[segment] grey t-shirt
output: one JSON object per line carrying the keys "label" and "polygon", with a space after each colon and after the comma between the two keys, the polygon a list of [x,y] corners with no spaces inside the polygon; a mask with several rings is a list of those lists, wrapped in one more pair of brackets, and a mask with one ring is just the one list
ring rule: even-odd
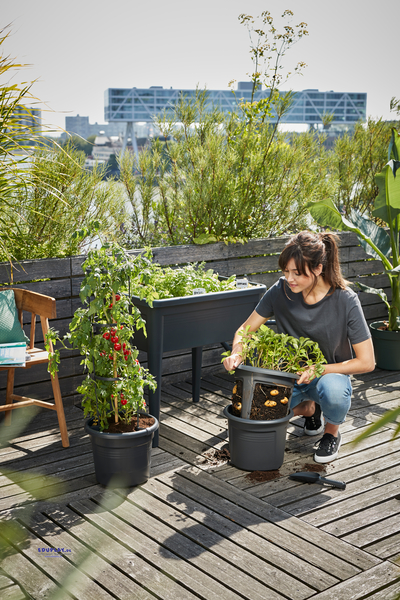
{"label": "grey t-shirt", "polygon": [[353,356],[351,346],[364,341],[371,337],[357,294],[348,288],[344,290],[338,289],[315,304],[310,305],[305,302],[302,293],[293,293],[285,282],[285,278],[281,277],[264,295],[256,307],[256,312],[264,318],[275,317],[278,332],[288,334],[297,338],[302,337],[308,337],[318,343],[328,363],[336,363],[351,359]]}

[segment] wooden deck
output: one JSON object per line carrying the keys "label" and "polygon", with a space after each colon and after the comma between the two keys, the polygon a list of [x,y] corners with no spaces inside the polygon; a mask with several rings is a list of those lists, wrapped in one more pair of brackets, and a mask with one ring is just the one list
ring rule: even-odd
{"label": "wooden deck", "polygon": [[400,398],[400,372],[377,371],[354,379],[353,405],[342,430],[343,443],[338,460],[326,466],[326,473],[347,483],[346,491],[288,480],[291,472],[311,469],[314,438],[302,436],[302,418],[290,422],[285,460],[278,477],[269,481],[251,481],[249,474],[216,459],[227,444],[226,424],[221,409],[228,404],[233,379],[221,371],[202,379],[201,402],[192,404],[190,381],[164,387],[159,448],[152,450],[152,477],[145,485],[128,490],[107,491],[95,482],[90,445],[83,429],[82,412],[75,406],[66,409],[71,446],[63,450],[54,414],[40,413],[11,442],[0,449],[0,542],[5,551],[0,570],[0,600],[27,598],[97,600],[108,599],[223,600],[316,599],[321,600],[396,600],[400,594],[400,439],[392,440],[394,423],[354,447],[351,442],[370,423],[378,419],[385,410],[398,405]]}

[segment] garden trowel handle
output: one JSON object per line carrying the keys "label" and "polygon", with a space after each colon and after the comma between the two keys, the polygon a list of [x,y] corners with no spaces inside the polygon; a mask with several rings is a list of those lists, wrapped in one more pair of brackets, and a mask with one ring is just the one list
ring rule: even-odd
{"label": "garden trowel handle", "polygon": [[346,483],[341,481],[338,481],[322,477],[320,477],[319,482],[321,483],[325,483],[332,486],[343,490],[346,489]]}

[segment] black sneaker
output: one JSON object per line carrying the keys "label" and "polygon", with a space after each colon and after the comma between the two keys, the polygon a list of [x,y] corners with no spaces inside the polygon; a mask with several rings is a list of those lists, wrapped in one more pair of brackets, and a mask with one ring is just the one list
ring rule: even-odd
{"label": "black sneaker", "polygon": [[320,405],[315,402],[315,410],[314,414],[310,417],[305,417],[304,429],[304,433],[309,436],[314,436],[318,435],[323,432],[324,428],[324,422],[322,414]]}
{"label": "black sneaker", "polygon": [[316,451],[314,455],[314,461],[318,463],[326,463],[330,462],[334,460],[338,457],[339,450],[341,443],[341,436],[339,432],[337,438],[331,434],[327,433],[324,434],[319,443],[318,449]]}

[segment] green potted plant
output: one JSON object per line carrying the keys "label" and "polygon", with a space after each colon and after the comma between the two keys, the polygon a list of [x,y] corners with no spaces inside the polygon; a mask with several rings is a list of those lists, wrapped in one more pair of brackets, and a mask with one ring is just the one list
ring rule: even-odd
{"label": "green potted plant", "polygon": [[[156,384],[151,374],[139,364],[137,347],[133,343],[138,330],[145,330],[145,324],[138,309],[132,303],[129,288],[131,280],[139,275],[145,265],[142,255],[132,258],[119,246],[105,244],[100,248],[92,249],[83,265],[85,276],[81,284],[80,297],[83,306],[77,309],[69,326],[69,330],[61,341],[65,347],[78,349],[83,358],[81,363],[87,375],[77,390],[83,397],[82,405],[85,417],[90,417],[84,428],[91,438],[97,481],[103,485],[126,486],[138,485],[148,480],[150,468],[151,443],[159,421],[145,412],[144,387],[154,389]],[[59,351],[49,367],[52,372],[58,369]],[[57,333],[51,330],[46,343],[59,341]]]}
{"label": "green potted plant", "polygon": [[388,309],[388,321],[378,321],[370,324],[371,333],[374,345],[377,366],[384,369],[393,370],[400,370],[400,261],[399,245],[400,213],[400,135],[393,127],[388,152],[388,162],[383,169],[375,178],[379,190],[372,213],[377,221],[388,226],[381,226],[353,209],[349,216],[343,215],[333,203],[328,199],[317,202],[309,202],[308,207],[312,216],[319,225],[342,231],[351,231],[356,233],[361,245],[367,254],[381,261],[389,279],[391,290],[391,302],[383,289],[375,289],[358,282],[356,283],[363,292],[377,294],[385,303]]}
{"label": "green potted plant", "polygon": [[[232,404],[224,408],[224,415],[228,420],[230,456],[232,464],[244,470],[270,470],[279,469],[283,462],[288,421],[294,415],[290,407],[290,400],[294,384],[302,372],[314,364],[316,378],[322,375],[326,361],[317,343],[307,338],[298,338],[285,334],[275,333],[269,326],[263,325],[257,331],[251,333],[247,330],[242,330],[242,352],[243,364],[231,373],[235,373],[235,384],[233,390]],[[229,356],[231,351],[226,351],[223,356]]]}

